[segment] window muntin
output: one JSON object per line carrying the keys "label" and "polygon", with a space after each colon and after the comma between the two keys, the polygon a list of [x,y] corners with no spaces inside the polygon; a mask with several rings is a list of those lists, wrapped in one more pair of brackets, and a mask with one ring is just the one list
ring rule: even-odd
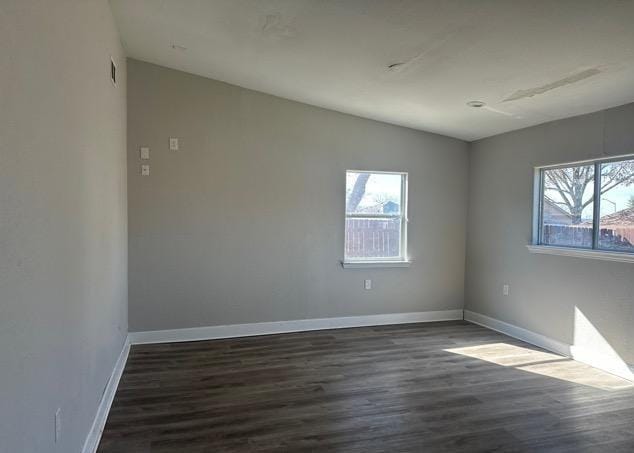
{"label": "window muntin", "polygon": [[406,247],[407,173],[391,172],[346,171],[346,197],[345,244],[344,261],[406,261],[407,257]]}
{"label": "window muntin", "polygon": [[629,252],[634,252],[634,160],[621,158],[544,168],[540,169],[538,239],[538,244],[542,245]]}

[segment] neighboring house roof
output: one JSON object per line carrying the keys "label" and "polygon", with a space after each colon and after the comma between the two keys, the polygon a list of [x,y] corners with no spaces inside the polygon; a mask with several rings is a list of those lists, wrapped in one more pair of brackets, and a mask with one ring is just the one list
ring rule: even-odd
{"label": "neighboring house roof", "polygon": [[544,199],[544,204],[553,209],[562,215],[567,216],[572,218],[571,214],[561,207],[558,204],[547,198]]}
{"label": "neighboring house roof", "polygon": [[544,223],[556,225],[569,225],[572,223],[573,219],[572,215],[559,206],[551,200],[545,198],[542,215]]}
{"label": "neighboring house roof", "polygon": [[632,207],[601,217],[601,225],[604,226],[610,225],[627,226],[634,226],[634,207]]}

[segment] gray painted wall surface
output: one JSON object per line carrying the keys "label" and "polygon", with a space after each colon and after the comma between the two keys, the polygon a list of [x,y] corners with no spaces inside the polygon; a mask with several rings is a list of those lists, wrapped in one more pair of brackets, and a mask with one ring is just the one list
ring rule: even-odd
{"label": "gray painted wall surface", "polygon": [[[466,308],[519,326],[569,344],[574,343],[575,327],[574,315],[576,306],[617,353],[630,364],[634,361],[634,265],[578,258],[530,254],[525,247],[531,242],[533,182],[534,167],[538,166],[634,153],[634,103],[621,107],[550,123],[482,140],[472,144],[470,152],[470,193],[466,279]],[[502,297],[502,285],[510,283],[510,296]]]}
{"label": "gray painted wall surface", "polygon": [[[107,1],[92,0],[59,1],[2,0],[0,7],[0,224],[0,452],[79,452],[89,431],[102,394],[127,333],[127,235],[125,135],[126,125],[125,60]],[[119,63],[120,85],[115,88],[109,79],[110,55]],[[54,413],[61,407],[61,439],[54,444]]]}
{"label": "gray painted wall surface", "polygon": [[[463,308],[467,168],[467,145],[461,141],[321,109],[138,61],[128,60],[128,160],[130,275],[129,279],[130,331],[136,331],[284,320]],[[408,171],[410,187],[410,250],[414,263],[409,269],[343,270],[345,169],[389,170]],[[139,146],[151,147],[151,176],[140,177]],[[169,136],[180,137],[180,151],[168,150]],[[363,290],[363,279],[373,278],[374,290]]]}

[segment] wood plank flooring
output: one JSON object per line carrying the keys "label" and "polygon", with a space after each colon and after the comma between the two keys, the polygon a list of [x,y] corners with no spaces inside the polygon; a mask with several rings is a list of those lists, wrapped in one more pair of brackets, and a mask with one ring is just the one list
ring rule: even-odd
{"label": "wood plank flooring", "polygon": [[192,452],[478,452],[483,451],[530,452],[634,452],[634,389],[632,383],[467,322],[444,322],[321,331],[221,340],[133,346],[100,443],[99,453]]}

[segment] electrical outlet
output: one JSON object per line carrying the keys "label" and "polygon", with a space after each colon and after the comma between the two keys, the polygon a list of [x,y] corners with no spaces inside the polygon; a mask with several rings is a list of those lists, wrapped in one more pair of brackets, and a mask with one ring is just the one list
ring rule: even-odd
{"label": "electrical outlet", "polygon": [[509,296],[510,292],[510,288],[508,284],[504,284],[506,285],[503,285],[503,296]]}
{"label": "electrical outlet", "polygon": [[169,146],[170,150],[175,151],[177,151],[179,148],[179,142],[178,138],[170,138],[169,141]]}
{"label": "electrical outlet", "polygon": [[365,279],[364,282],[364,288],[367,290],[371,290],[372,288],[372,280],[370,279]]}
{"label": "electrical outlet", "polygon": [[148,160],[150,157],[150,151],[149,147],[141,147],[140,150],[140,159],[143,160]]}
{"label": "electrical outlet", "polygon": [[58,408],[55,413],[55,443],[59,442],[61,439],[61,427],[62,429],[61,422],[61,408]]}
{"label": "electrical outlet", "polygon": [[144,176],[149,176],[150,172],[150,166],[146,164],[142,164],[144,165],[141,165],[141,175]]}

